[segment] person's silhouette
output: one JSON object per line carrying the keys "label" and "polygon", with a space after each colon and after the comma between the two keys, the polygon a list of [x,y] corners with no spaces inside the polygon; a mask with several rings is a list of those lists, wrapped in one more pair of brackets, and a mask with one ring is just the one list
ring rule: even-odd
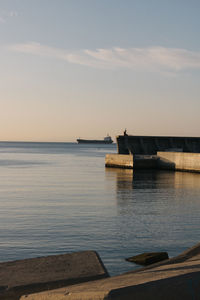
{"label": "person's silhouette", "polygon": [[128,135],[126,129],[124,131],[124,136],[127,136]]}

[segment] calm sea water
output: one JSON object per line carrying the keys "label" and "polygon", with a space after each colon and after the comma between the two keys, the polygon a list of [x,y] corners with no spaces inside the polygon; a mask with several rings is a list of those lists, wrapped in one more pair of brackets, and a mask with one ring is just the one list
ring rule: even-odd
{"label": "calm sea water", "polygon": [[126,262],[124,258],[147,251],[166,251],[173,256],[200,241],[200,174],[146,171],[142,172],[135,172],[131,170],[105,169],[104,165],[105,153],[116,153],[116,145],[81,145],[70,143],[28,143],[0,142],[0,261],[6,261],[46,255],[57,254],[90,249],[98,251],[106,267],[112,276],[137,267],[136,265]]}

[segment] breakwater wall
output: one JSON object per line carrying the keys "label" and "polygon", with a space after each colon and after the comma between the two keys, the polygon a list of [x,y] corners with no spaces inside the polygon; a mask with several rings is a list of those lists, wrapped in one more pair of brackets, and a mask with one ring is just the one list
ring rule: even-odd
{"label": "breakwater wall", "polygon": [[200,153],[200,137],[184,137],[162,136],[142,136],[124,135],[120,135],[116,137],[118,149],[118,154],[131,154],[136,155],[134,154],[145,155],[156,155],[158,151],[166,151],[194,153]]}
{"label": "breakwater wall", "polygon": [[168,170],[172,170],[196,172],[200,172],[200,153],[195,153],[173,152],[158,152],[157,155],[141,155],[123,154],[125,155],[119,154],[107,154],[105,158],[105,166],[108,167],[115,168],[138,169],[151,169]]}
{"label": "breakwater wall", "polygon": [[116,168],[135,169],[157,169],[158,167],[158,157],[155,155],[142,155],[122,154],[106,154],[105,161],[105,166],[107,167]]}
{"label": "breakwater wall", "polygon": [[158,163],[157,161],[158,168],[163,169],[174,170],[185,171],[196,172],[200,172],[200,153],[189,153],[169,152],[159,152],[157,153],[158,159]]}
{"label": "breakwater wall", "polygon": [[105,166],[108,167],[116,167],[129,169],[133,169],[133,163],[134,165],[133,159],[133,155],[129,154],[128,155],[124,154],[106,154],[105,161]]}
{"label": "breakwater wall", "polygon": [[105,167],[113,167],[135,169],[159,169],[176,170],[196,172],[200,172],[200,137],[181,137],[159,136],[130,136],[125,134],[125,135],[117,136],[117,140],[118,154],[107,154],[105,158]]}

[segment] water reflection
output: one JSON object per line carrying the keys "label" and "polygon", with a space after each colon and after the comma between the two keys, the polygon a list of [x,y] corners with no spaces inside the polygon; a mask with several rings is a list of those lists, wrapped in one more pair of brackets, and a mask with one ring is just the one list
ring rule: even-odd
{"label": "water reflection", "polygon": [[200,233],[199,221],[200,203],[200,174],[179,172],[153,171],[137,171],[118,169],[106,169],[105,176],[110,188],[115,189],[116,210],[118,231],[120,234],[120,239],[122,244],[136,254],[146,251],[167,251],[171,257],[179,254],[184,250],[198,242]]}
{"label": "water reflection", "polygon": [[141,171],[137,170],[136,171],[130,170],[112,168],[108,168],[106,171],[106,180],[114,185],[115,185],[117,206],[118,214],[138,215],[151,215],[164,214],[164,210],[178,215],[184,212],[186,208],[189,209],[196,204],[200,207],[200,174],[181,172],[146,170]]}
{"label": "water reflection", "polygon": [[116,185],[117,191],[124,189],[143,189],[148,188],[152,189],[165,188],[185,188],[200,189],[200,174],[196,173],[182,172],[162,171],[150,170],[135,170],[135,171],[128,169],[110,168],[106,168],[106,180],[112,180],[116,181]]}

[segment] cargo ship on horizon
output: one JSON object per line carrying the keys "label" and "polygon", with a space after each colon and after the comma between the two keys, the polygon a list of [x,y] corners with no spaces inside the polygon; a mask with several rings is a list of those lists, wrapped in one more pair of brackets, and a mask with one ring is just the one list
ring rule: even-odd
{"label": "cargo ship on horizon", "polygon": [[102,140],[98,140],[94,139],[95,140],[80,139],[81,138],[77,139],[77,141],[80,145],[80,143],[88,144],[92,144],[90,143],[95,144],[112,144],[113,142],[112,138],[108,135]]}

